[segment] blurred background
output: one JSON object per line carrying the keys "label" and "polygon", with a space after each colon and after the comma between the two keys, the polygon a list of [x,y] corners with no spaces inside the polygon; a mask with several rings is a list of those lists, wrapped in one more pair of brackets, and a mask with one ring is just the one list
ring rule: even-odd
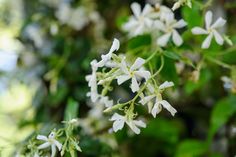
{"label": "blurred background", "polygon": [[[236,78],[236,70],[228,71],[211,63],[200,71],[200,77],[197,82],[190,78],[195,71],[187,66],[181,74],[175,67],[176,61],[166,58],[167,66],[163,71],[164,77],[173,79],[176,85],[175,89],[167,93],[172,105],[178,110],[178,114],[173,118],[166,112],[161,113],[159,117],[155,119],[143,111],[148,121],[148,125],[138,136],[132,135],[127,128],[114,134],[109,134],[108,131],[112,124],[108,121],[109,117],[102,113],[103,108],[92,105],[86,95],[89,90],[85,77],[91,72],[90,63],[94,58],[98,58],[102,53],[107,52],[114,37],[120,39],[122,43],[121,51],[126,51],[134,41],[126,37],[126,33],[122,32],[121,26],[131,14],[130,7],[132,0],[0,0],[0,156],[19,156],[22,152],[26,151],[27,141],[31,136],[40,130],[46,134],[54,128],[60,127],[61,121],[65,119],[67,112],[73,112],[73,115],[81,119],[79,127],[76,131],[80,138],[80,145],[83,152],[77,155],[82,156],[131,156],[170,157],[174,156],[185,157],[205,156],[210,157],[233,157],[236,153],[236,97],[234,92],[224,89],[223,82],[219,79],[224,75],[229,75]],[[235,44],[236,42],[236,2],[232,0],[213,0],[211,8],[214,12],[215,17],[221,16],[228,20],[225,30]],[[197,7],[192,10],[184,6],[176,12],[177,18],[183,18],[189,22],[194,21],[193,17],[202,18],[204,14]],[[234,45],[221,59],[228,64],[236,65],[236,50]],[[145,3],[154,4],[161,1],[155,0],[138,0],[143,7]],[[120,88],[118,94],[130,98],[129,92],[124,89]],[[174,0],[163,0],[162,4],[172,7]],[[191,60],[197,60],[198,55],[185,53]],[[216,52],[224,52],[225,48],[221,49],[217,47]],[[206,3],[209,1],[200,1],[197,3]]]}

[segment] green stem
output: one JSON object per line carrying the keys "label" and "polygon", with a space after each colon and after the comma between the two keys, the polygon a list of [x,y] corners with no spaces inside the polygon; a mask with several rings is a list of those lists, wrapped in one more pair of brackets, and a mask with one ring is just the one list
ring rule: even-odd
{"label": "green stem", "polygon": [[232,69],[231,65],[225,63],[212,57],[207,56],[206,59],[207,59],[212,62],[223,67],[223,68]]}

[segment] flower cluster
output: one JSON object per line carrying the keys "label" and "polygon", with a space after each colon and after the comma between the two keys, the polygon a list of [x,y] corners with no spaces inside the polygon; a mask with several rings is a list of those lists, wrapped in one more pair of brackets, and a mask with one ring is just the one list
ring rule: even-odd
{"label": "flower cluster", "polygon": [[165,6],[158,3],[154,6],[149,5],[151,4],[146,4],[143,10],[141,12],[141,6],[137,3],[132,3],[131,5],[131,9],[134,14],[134,15],[129,18],[128,22],[123,25],[123,29],[128,32],[131,37],[134,36],[146,33],[155,32],[153,33],[158,35],[156,42],[157,41],[157,46],[165,47],[170,39],[171,38],[173,39],[172,40],[176,46],[180,46],[183,42],[183,41],[176,29],[180,29],[186,26],[187,24],[183,19],[179,20],[175,20],[174,14],[171,9]]}
{"label": "flower cluster", "polygon": [[[108,53],[101,56],[101,61],[94,60],[91,62],[92,70],[92,74],[88,75],[86,79],[90,88],[90,91],[87,95],[91,97],[92,102],[97,103],[95,102],[103,103],[106,108],[104,112],[112,111],[118,109],[122,109],[125,115],[121,115],[117,113],[114,113],[110,120],[114,121],[113,126],[113,131],[117,131],[123,128],[125,123],[137,134],[141,133],[139,127],[146,127],[146,125],[142,120],[134,120],[138,114],[134,112],[136,103],[137,104],[147,105],[151,114],[155,117],[160,112],[163,107],[169,111],[173,116],[177,112],[167,101],[162,99],[162,93],[164,89],[173,86],[173,82],[165,82],[159,86],[154,78],[159,72],[159,71],[152,75],[151,72],[145,69],[144,65],[145,65],[147,60],[138,57],[131,65],[125,55],[117,55],[112,52],[119,50],[120,44],[119,40],[114,39],[113,43]],[[132,92],[136,94],[134,98],[127,102],[122,103],[118,102],[115,105],[114,101],[109,99],[108,92],[112,91],[112,87],[111,84],[114,79],[118,85],[120,85],[129,80],[130,84],[130,88]],[[139,99],[139,101],[135,101]],[[150,56],[153,57],[154,55]]]}
{"label": "flower cluster", "polygon": [[63,1],[62,3],[61,1],[57,7],[56,16],[58,19],[62,24],[66,24],[75,29],[76,30],[81,30],[91,22],[94,23],[98,24],[102,24],[103,20],[98,12],[93,9],[94,8],[90,8],[87,6],[81,5],[75,8],[71,7],[70,4],[71,3],[65,2]]}
{"label": "flower cluster", "polygon": [[[143,34],[148,33],[155,35],[156,40],[156,44],[161,47],[165,47],[168,43],[171,38],[173,42],[176,46],[180,46],[183,44],[183,40],[179,33],[178,33],[177,29],[182,29],[188,24],[182,19],[176,20],[172,11],[180,7],[181,5],[186,4],[191,8],[192,5],[191,0],[180,0],[174,4],[172,10],[165,6],[158,3],[153,6],[147,3],[142,10],[140,5],[135,2],[131,4],[131,9],[134,15],[130,17],[128,21],[123,25],[123,30],[129,33],[130,38],[131,37]],[[212,38],[214,37],[218,45],[223,45],[224,39],[220,33],[219,33],[218,29],[224,26],[227,21],[220,17],[216,22],[212,24],[212,12],[208,10],[205,16],[206,29],[201,28],[199,27],[195,27],[192,29],[192,33],[197,35],[204,34],[208,35],[204,41],[202,45],[202,49],[206,49],[210,46]]]}

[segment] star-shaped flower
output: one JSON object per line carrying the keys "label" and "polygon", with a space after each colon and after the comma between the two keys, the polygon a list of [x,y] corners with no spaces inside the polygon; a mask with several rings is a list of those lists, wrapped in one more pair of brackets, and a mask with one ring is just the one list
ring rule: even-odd
{"label": "star-shaped flower", "polygon": [[142,67],[145,62],[145,60],[141,58],[137,58],[134,63],[131,67],[128,67],[125,61],[125,59],[124,57],[120,65],[120,68],[123,74],[122,74],[116,78],[119,85],[130,79],[131,79],[131,88],[132,92],[135,92],[139,90],[139,86],[138,79],[140,78],[144,78],[145,80],[149,79],[151,75],[149,71],[143,70]]}
{"label": "star-shaped flower", "polygon": [[129,21],[123,25],[123,29],[128,32],[129,32],[130,36],[134,36],[142,34],[145,32],[147,32],[153,23],[152,18],[151,20],[149,16],[153,9],[150,4],[146,4],[142,12],[141,9],[141,5],[135,2],[131,4],[131,9],[134,15],[135,16],[130,17]]}
{"label": "star-shaped flower", "polygon": [[145,128],[146,126],[146,125],[143,121],[139,120],[133,120],[133,115],[127,115],[123,116],[116,113],[114,113],[114,114],[111,118],[111,119],[109,120],[114,121],[113,126],[113,128],[114,132],[118,132],[117,131],[122,129],[123,128],[125,123],[137,134],[140,134],[140,129],[137,127],[141,127]]}
{"label": "star-shaped flower", "polygon": [[47,137],[43,135],[38,135],[37,138],[39,140],[45,141],[45,143],[44,143],[39,146],[38,145],[38,149],[44,149],[51,146],[51,157],[54,157],[56,154],[56,146],[60,152],[61,148],[62,150],[62,144],[58,141],[55,139],[56,134],[54,133],[56,132],[51,132],[48,137]]}
{"label": "star-shaped flower", "polygon": [[[164,83],[159,86],[158,91],[155,91],[155,90],[149,83],[148,88],[148,89],[151,94],[151,95],[146,96],[140,99],[142,100],[138,101],[143,105],[149,103],[149,111],[153,116],[154,117],[162,110],[162,106],[163,107],[168,110],[171,114],[173,117],[177,111],[165,100],[163,100],[161,94],[160,95],[160,90],[163,90],[170,87],[174,85],[173,82],[171,82],[165,81]],[[152,101],[152,100],[155,98],[154,105]]]}
{"label": "star-shaped flower", "polygon": [[165,19],[164,22],[157,20],[156,20],[154,24],[156,28],[163,32],[165,34],[163,35],[157,39],[157,44],[163,47],[166,46],[171,36],[173,41],[176,46],[180,46],[183,42],[182,38],[181,37],[177,31],[176,29],[182,28],[186,26],[187,24],[183,19],[176,21],[173,14],[168,14]]}
{"label": "star-shaped flower", "polygon": [[224,26],[226,22],[227,21],[222,18],[221,17],[216,20],[216,22],[212,24],[212,16],[213,16],[211,11],[207,11],[206,15],[205,16],[205,26],[206,28],[204,29],[200,27],[195,27],[192,29],[192,33],[197,35],[201,34],[205,34],[208,35],[202,44],[201,48],[205,49],[209,48],[210,45],[213,37],[214,37],[216,42],[220,45],[223,45],[224,41],[224,40],[220,34],[217,30],[218,29]]}

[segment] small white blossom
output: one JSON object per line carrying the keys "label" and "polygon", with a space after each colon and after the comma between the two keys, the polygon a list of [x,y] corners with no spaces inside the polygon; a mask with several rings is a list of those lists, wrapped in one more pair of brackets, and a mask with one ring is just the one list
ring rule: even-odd
{"label": "small white blossom", "polygon": [[109,51],[106,55],[103,55],[101,56],[102,60],[97,63],[97,67],[102,67],[106,64],[109,63],[107,64],[111,63],[109,62],[111,59],[113,52],[118,50],[120,46],[120,44],[119,40],[115,38],[113,41],[113,43]]}
{"label": "small white blossom", "polygon": [[216,42],[220,45],[223,45],[224,41],[223,37],[220,34],[217,30],[218,29],[221,27],[223,27],[227,21],[222,18],[221,17],[217,19],[215,23],[212,24],[212,16],[213,16],[211,11],[207,11],[206,15],[205,16],[205,26],[206,28],[204,29],[200,27],[195,27],[192,29],[192,33],[197,35],[201,34],[205,34],[208,35],[202,44],[201,48],[205,49],[209,48],[209,47],[211,43],[212,38],[214,37]]}
{"label": "small white blossom", "polygon": [[149,79],[151,75],[149,71],[143,70],[142,67],[145,62],[145,60],[141,58],[137,58],[134,63],[131,67],[128,67],[125,61],[125,58],[123,58],[123,59],[120,66],[121,70],[123,73],[122,75],[118,76],[117,76],[116,80],[117,78],[118,85],[119,85],[130,79],[131,79],[131,88],[132,92],[135,92],[139,90],[139,86],[138,79],[140,78],[144,78],[145,80]]}
{"label": "small white blossom", "polygon": [[140,134],[140,129],[137,127],[141,127],[145,128],[146,126],[146,125],[143,121],[139,120],[133,120],[132,116],[127,115],[125,116],[120,115],[116,113],[114,113],[114,114],[111,118],[111,119],[109,120],[114,121],[113,124],[113,128],[114,132],[118,132],[117,131],[122,129],[123,128],[125,123],[137,134]]}
{"label": "small white blossom", "polygon": [[150,14],[153,10],[152,6],[150,4],[146,4],[142,12],[141,9],[141,5],[135,2],[131,4],[131,9],[134,15],[135,16],[130,17],[129,21],[123,25],[123,29],[128,32],[129,32],[130,36],[134,36],[142,34],[149,30],[150,27],[152,26],[153,22],[150,18],[149,16]]}
{"label": "small white blossom", "polygon": [[178,21],[175,20],[173,15],[172,14],[168,14],[165,19],[164,22],[157,20],[155,22],[155,27],[161,31],[164,32],[164,35],[163,35],[157,39],[157,44],[163,47],[166,46],[171,36],[172,36],[172,39],[175,45],[178,46],[182,45],[183,41],[181,37],[177,31],[176,29],[182,28],[186,26],[188,24],[182,19]]}
{"label": "small white blossom", "polygon": [[86,77],[87,82],[88,80],[88,85],[91,89],[89,93],[88,94],[89,97],[90,95],[92,102],[96,102],[97,98],[98,100],[99,95],[97,89],[97,78],[96,73],[98,68],[97,66],[97,62],[98,61],[94,60],[90,63],[92,67],[92,74],[87,76]]}
{"label": "small white blossom", "polygon": [[[151,95],[146,96],[140,99],[142,100],[138,101],[143,105],[150,103],[152,104],[148,107],[150,108],[149,111],[153,116],[154,117],[162,110],[162,106],[163,107],[168,110],[171,114],[173,117],[177,111],[165,100],[163,100],[161,94],[160,95],[159,90],[164,90],[162,89],[168,88],[174,85],[173,82],[169,82],[167,81],[165,82],[159,86],[158,91],[156,92],[153,87],[149,84],[148,89],[151,94]],[[154,105],[151,103],[154,98],[155,98]]]}
{"label": "small white blossom", "polygon": [[45,143],[44,143],[39,146],[38,145],[38,149],[44,149],[51,146],[51,157],[55,157],[56,153],[56,146],[60,152],[61,148],[62,150],[62,144],[58,141],[55,139],[56,134],[55,136],[55,132],[51,132],[48,137],[47,137],[43,135],[38,135],[37,138],[39,140],[45,141]]}

